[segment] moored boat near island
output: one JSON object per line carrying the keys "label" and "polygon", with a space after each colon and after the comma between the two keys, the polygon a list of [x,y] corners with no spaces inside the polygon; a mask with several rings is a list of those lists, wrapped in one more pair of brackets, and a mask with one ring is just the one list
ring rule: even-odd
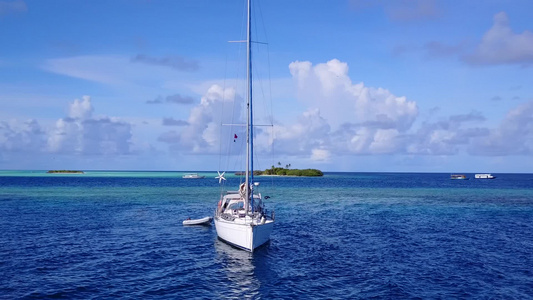
{"label": "moored boat near island", "polygon": [[187,179],[200,179],[205,178],[205,176],[201,176],[197,174],[199,173],[188,173],[184,175],[183,174],[182,178]]}
{"label": "moored boat near island", "polygon": [[462,174],[452,174],[450,179],[455,180],[468,180],[469,178]]}
{"label": "moored boat near island", "polygon": [[496,178],[496,177],[489,173],[484,173],[480,174],[475,174],[475,178],[478,179],[492,179]]}

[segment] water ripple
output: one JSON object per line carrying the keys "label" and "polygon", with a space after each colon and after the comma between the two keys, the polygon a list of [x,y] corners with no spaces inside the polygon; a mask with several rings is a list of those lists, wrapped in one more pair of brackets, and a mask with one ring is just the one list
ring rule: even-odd
{"label": "water ripple", "polygon": [[532,299],[533,291],[533,194],[529,177],[512,177],[515,182],[503,181],[454,183],[435,176],[417,175],[418,185],[414,184],[412,174],[343,174],[317,179],[276,178],[276,196],[269,200],[269,207],[276,210],[277,221],[270,242],[252,255],[233,248],[217,240],[213,226],[183,227],[181,219],[210,215],[216,201],[217,189],[204,181],[196,183],[170,178],[51,178],[0,178],[0,229],[3,235],[0,244],[0,299],[32,299],[55,298],[98,299],[106,298],[277,299],[352,299],[381,298],[392,299],[463,298]]}

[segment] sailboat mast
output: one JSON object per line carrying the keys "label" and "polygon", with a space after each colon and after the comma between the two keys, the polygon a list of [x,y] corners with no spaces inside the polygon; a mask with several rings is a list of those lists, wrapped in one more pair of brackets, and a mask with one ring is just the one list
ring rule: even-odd
{"label": "sailboat mast", "polygon": [[247,5],[248,14],[247,23],[247,88],[247,147],[246,154],[245,187],[246,194],[245,205],[245,211],[248,211],[250,195],[250,170],[252,158],[252,138],[253,140],[252,133],[253,135],[252,128],[251,108],[252,88],[251,59],[251,0],[247,0]]}

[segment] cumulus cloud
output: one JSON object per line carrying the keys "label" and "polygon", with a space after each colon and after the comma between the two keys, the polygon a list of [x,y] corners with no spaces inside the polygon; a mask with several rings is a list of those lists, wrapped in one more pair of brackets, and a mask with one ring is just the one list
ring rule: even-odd
{"label": "cumulus cloud", "polygon": [[58,153],[99,155],[104,154],[125,154],[130,153],[131,125],[116,118],[111,118],[106,116],[98,117],[93,117],[92,114],[94,110],[89,96],[83,96],[82,99],[76,99],[70,106],[68,117],[62,118],[58,120],[48,136],[47,145],[50,152]]}
{"label": "cumulus cloud", "polygon": [[180,132],[172,131],[165,133],[159,137],[159,141],[166,143],[173,149],[178,149],[181,151],[204,154],[209,153],[217,153],[220,149],[220,143],[227,143],[232,139],[228,138],[221,138],[220,133],[224,132],[223,136],[233,136],[230,134],[231,128],[225,126],[221,128],[221,124],[225,124],[242,123],[242,117],[241,110],[242,98],[237,96],[234,90],[230,88],[224,89],[218,85],[212,85],[201,99],[200,104],[192,108],[187,123]]}
{"label": "cumulus cloud", "polygon": [[131,125],[116,118],[104,116],[94,117],[93,113],[94,109],[89,96],[84,96],[80,99],[76,99],[69,105],[68,116],[58,119],[52,127],[42,127],[37,120],[30,120],[23,122],[16,120],[0,122],[0,149],[4,154],[11,153],[23,153],[44,154],[48,153],[76,155],[117,155],[130,153]]}
{"label": "cumulus cloud", "polygon": [[323,149],[312,149],[311,157],[311,160],[316,161],[329,161],[331,156],[330,151]]}
{"label": "cumulus cloud", "polygon": [[76,99],[74,101],[69,107],[69,117],[75,119],[86,119],[90,118],[94,110],[91,103],[90,98],[89,96],[84,96],[83,95],[82,100]]}
{"label": "cumulus cloud", "polygon": [[180,139],[179,133],[175,132],[177,131],[172,130],[164,133],[159,136],[157,140],[161,142],[171,144],[171,145],[174,144],[178,143]]}
{"label": "cumulus cloud", "polygon": [[333,155],[406,154],[439,155],[453,155],[475,149],[481,144],[486,149],[476,152],[481,155],[504,154],[522,154],[531,152],[531,138],[520,139],[519,137],[531,137],[532,133],[533,104],[522,106],[510,112],[505,121],[496,129],[491,130],[482,124],[487,120],[480,111],[454,115],[436,122],[422,122],[416,129],[413,125],[418,115],[418,109],[416,103],[404,97],[398,97],[388,90],[383,88],[368,87],[363,83],[352,83],[348,75],[348,64],[336,60],[332,60],[326,63],[314,65],[309,62],[292,62],[290,68],[300,101],[311,107],[299,117],[295,123],[282,126],[276,132],[276,150],[289,155],[303,155],[316,160]]}
{"label": "cumulus cloud", "polygon": [[[353,83],[348,75],[349,69],[346,63],[335,59],[327,62],[314,65],[310,62],[292,62],[289,67],[294,82],[298,99],[307,109],[284,123],[276,122],[273,137],[268,137],[266,131],[256,130],[256,145],[259,150],[272,144],[277,154],[304,158],[319,162],[327,162],[333,157],[352,155],[395,154],[418,155],[453,155],[472,151],[481,147],[476,155],[509,155],[530,153],[532,149],[533,133],[533,102],[511,111],[499,127],[492,129],[486,128],[484,115],[478,111],[454,115],[435,121],[425,121],[413,126],[419,112],[416,102],[395,94],[384,88],[367,86],[363,83]],[[244,123],[244,100],[231,89],[224,89],[217,85],[212,85],[197,106],[193,107],[186,122],[169,118],[164,122],[170,126],[179,126],[159,136],[159,141],[168,144],[170,149],[184,153],[214,154],[233,145],[233,134],[244,136],[245,127],[225,127],[220,124]],[[437,117],[438,108],[431,109],[432,119]]]}
{"label": "cumulus cloud", "polygon": [[9,122],[4,121],[0,123],[0,149],[3,152],[41,152],[46,144],[46,133],[36,120],[32,119],[24,122],[20,122],[16,120]]}
{"label": "cumulus cloud", "polygon": [[382,88],[367,87],[364,83],[353,84],[348,75],[348,64],[335,59],[314,66],[309,62],[293,62],[289,66],[292,75],[298,86],[298,96],[301,101],[319,109],[322,116],[330,122],[337,120],[350,120],[349,123],[367,124],[374,127],[387,129],[394,128],[404,131],[410,128],[419,113],[415,101],[409,101],[404,97],[396,96],[386,89]]}
{"label": "cumulus cloud", "polygon": [[15,13],[26,12],[27,10],[27,6],[24,0],[16,0],[14,1],[0,1],[0,16]]}
{"label": "cumulus cloud", "polygon": [[472,53],[463,57],[464,61],[470,64],[477,65],[515,64],[530,65],[533,61],[533,33],[527,30],[521,33],[514,33],[509,24],[508,15],[504,12],[500,12],[494,16],[494,23],[491,29],[486,32],[476,50]]}
{"label": "cumulus cloud", "polygon": [[[462,61],[470,65],[487,65],[516,64],[528,66],[533,62],[533,33],[527,30],[521,33],[514,33],[510,27],[508,15],[504,12],[500,12],[494,16],[494,21],[493,25],[483,36],[481,40],[477,45],[473,45],[471,42],[461,41],[455,44],[447,44],[437,41],[431,41],[425,44],[423,48],[429,58],[457,57]],[[394,50],[396,54],[402,52],[397,49]],[[416,48],[412,48],[409,50],[416,50]]]}
{"label": "cumulus cloud", "polygon": [[453,155],[458,153],[463,149],[468,147],[474,139],[487,137],[489,133],[489,129],[478,126],[486,119],[480,112],[472,111],[471,113],[451,116],[446,119],[435,122],[425,122],[413,133],[408,134],[405,140],[406,142],[405,147],[406,153],[413,154],[438,155]]}
{"label": "cumulus cloud", "polygon": [[502,155],[529,155],[533,154],[533,101],[529,101],[510,111],[500,125],[496,128],[491,130],[486,137],[474,139],[473,142],[468,150],[470,154],[477,155],[504,156]]}
{"label": "cumulus cloud", "polygon": [[142,63],[152,65],[169,67],[178,70],[187,72],[191,72],[199,70],[199,65],[197,61],[192,60],[188,60],[182,57],[178,56],[155,57],[151,57],[143,54],[139,54],[131,58],[131,61],[135,63]]}
{"label": "cumulus cloud", "polygon": [[405,132],[410,129],[418,114],[418,109],[416,103],[395,95],[388,90],[383,88],[369,87],[362,83],[353,84],[348,75],[349,69],[347,63],[334,59],[324,63],[318,64],[314,66],[308,61],[303,62],[297,61],[290,64],[289,68],[297,87],[298,99],[312,108],[299,117],[297,124],[283,128],[283,133],[277,137],[288,141],[280,144],[288,145],[286,151],[296,151],[300,149],[306,149],[309,153],[314,149],[361,154],[380,153],[390,153],[396,151],[402,144],[402,137]]}
{"label": "cumulus cloud", "polygon": [[328,148],[331,148],[330,137],[330,126],[324,118],[321,117],[319,109],[312,109],[303,113],[297,120],[295,124],[284,126],[275,126],[275,150],[290,155],[303,155],[311,157],[318,160],[327,158]]}

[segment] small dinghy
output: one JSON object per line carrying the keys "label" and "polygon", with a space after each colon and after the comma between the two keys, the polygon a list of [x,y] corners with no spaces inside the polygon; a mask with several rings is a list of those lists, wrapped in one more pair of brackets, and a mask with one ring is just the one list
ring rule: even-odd
{"label": "small dinghy", "polygon": [[205,218],[197,219],[188,219],[183,221],[183,225],[208,225],[211,223],[212,217],[203,217]]}

